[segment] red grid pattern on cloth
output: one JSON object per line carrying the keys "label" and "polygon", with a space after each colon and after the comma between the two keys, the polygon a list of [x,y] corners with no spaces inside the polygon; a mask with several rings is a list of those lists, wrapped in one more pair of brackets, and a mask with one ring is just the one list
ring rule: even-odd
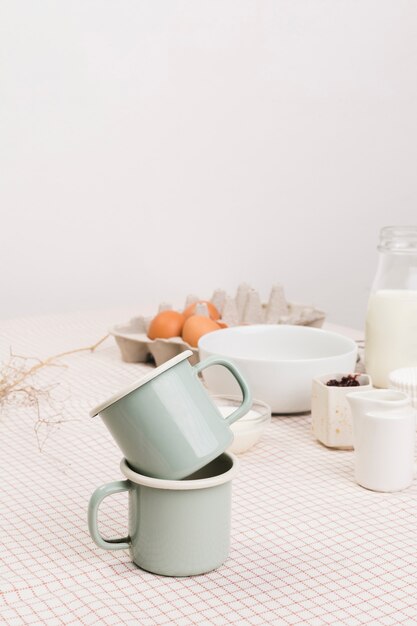
{"label": "red grid pattern on cloth", "polygon": [[[0,417],[0,463],[1,477],[0,622],[9,626],[79,624],[109,626],[119,624],[137,625],[250,624],[380,626],[413,625],[417,624],[417,486],[397,494],[380,494],[367,491],[353,483],[352,452],[327,450],[312,439],[309,416],[274,417],[261,443],[241,457],[241,471],[233,486],[232,548],[228,561],[215,572],[187,579],[163,578],[142,571],[131,563],[127,552],[107,552],[96,547],[87,533],[86,510],[89,497],[98,485],[121,477],[118,466],[121,455],[100,420],[88,418],[88,410],[107,395],[141,375],[147,366],[122,363],[110,339],[96,354],[79,354],[66,358],[67,369],[48,368],[37,378],[40,385],[58,382],[65,402],[61,411],[65,422],[53,429],[40,453],[33,428],[37,416],[31,408],[10,408]],[[4,357],[10,345],[19,353],[42,356],[93,342],[112,320],[109,314],[75,315],[3,321],[0,348]],[[124,536],[127,522],[126,494],[104,500],[99,525],[106,536]]]}

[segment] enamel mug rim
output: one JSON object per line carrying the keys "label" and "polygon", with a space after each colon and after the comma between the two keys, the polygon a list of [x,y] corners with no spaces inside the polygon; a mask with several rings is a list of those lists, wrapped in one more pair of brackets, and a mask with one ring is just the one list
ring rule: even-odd
{"label": "enamel mug rim", "polygon": [[133,383],[123,388],[106,400],[102,402],[89,412],[90,417],[94,417],[123,398],[168,370],[177,364],[193,355],[192,350],[187,350],[167,361]]}
{"label": "enamel mug rim", "polygon": [[174,490],[178,491],[203,489],[214,487],[232,480],[237,474],[239,470],[239,459],[232,453],[228,452],[224,452],[215,457],[211,462],[215,461],[219,457],[223,455],[230,457],[232,464],[231,468],[225,472],[208,478],[196,479],[185,478],[180,480],[173,480],[156,478],[139,473],[130,468],[125,458],[123,458],[120,464],[120,470],[125,477],[133,483],[152,488],[166,490]]}

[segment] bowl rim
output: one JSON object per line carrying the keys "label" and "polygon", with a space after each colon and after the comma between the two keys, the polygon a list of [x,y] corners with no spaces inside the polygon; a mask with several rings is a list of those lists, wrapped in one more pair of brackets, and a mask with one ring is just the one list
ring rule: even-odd
{"label": "bowl rim", "polygon": [[[255,425],[259,423],[263,423],[271,419],[272,415],[272,411],[270,405],[261,400],[253,399],[251,407],[248,412],[253,409],[256,412],[256,405],[260,407],[258,416],[248,418],[246,413],[237,422],[243,421],[247,424]],[[241,396],[230,394],[216,394],[210,392],[209,397],[214,400],[217,408],[229,405],[218,403],[217,400],[234,401],[240,405],[242,400]]]}
{"label": "bowl rim", "polygon": [[[255,324],[257,325],[238,326],[217,330],[202,336],[198,343],[198,348],[201,356],[200,350],[205,350],[210,353],[245,362],[282,363],[300,363],[320,361],[349,356],[358,352],[358,345],[354,340],[342,334],[324,329],[311,327],[285,324],[276,325],[264,324]],[[350,344],[350,349],[347,349],[343,352],[329,356],[308,357],[295,359],[252,356],[237,356],[226,350],[215,350],[208,348],[203,344],[211,341],[210,336],[215,336],[219,333],[236,334],[245,334],[247,329],[256,329],[255,332],[261,332],[267,329],[274,332],[281,332],[281,329],[293,329],[289,332],[300,332],[305,334],[318,333],[324,335],[336,337],[346,342],[346,349]]]}

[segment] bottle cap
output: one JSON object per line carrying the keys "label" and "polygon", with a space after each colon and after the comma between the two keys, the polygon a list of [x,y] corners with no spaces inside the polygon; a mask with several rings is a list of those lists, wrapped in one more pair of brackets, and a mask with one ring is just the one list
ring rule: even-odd
{"label": "bottle cap", "polygon": [[417,249],[417,226],[386,226],[381,229],[378,250],[385,252],[416,253]]}

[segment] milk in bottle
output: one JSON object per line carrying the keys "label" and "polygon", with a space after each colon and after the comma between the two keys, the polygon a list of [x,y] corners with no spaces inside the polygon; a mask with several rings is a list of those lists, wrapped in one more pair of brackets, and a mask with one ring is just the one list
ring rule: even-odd
{"label": "milk in bottle", "polygon": [[379,256],[379,263],[368,305],[365,339],[365,366],[376,387],[388,387],[388,374],[393,370],[402,367],[417,365],[417,226],[395,226],[383,228],[380,233]]}
{"label": "milk in bottle", "polygon": [[385,290],[381,289],[370,295],[366,325],[366,367],[372,378],[375,386],[384,387],[388,386],[388,375],[392,370],[402,367],[417,365],[417,290]]}

